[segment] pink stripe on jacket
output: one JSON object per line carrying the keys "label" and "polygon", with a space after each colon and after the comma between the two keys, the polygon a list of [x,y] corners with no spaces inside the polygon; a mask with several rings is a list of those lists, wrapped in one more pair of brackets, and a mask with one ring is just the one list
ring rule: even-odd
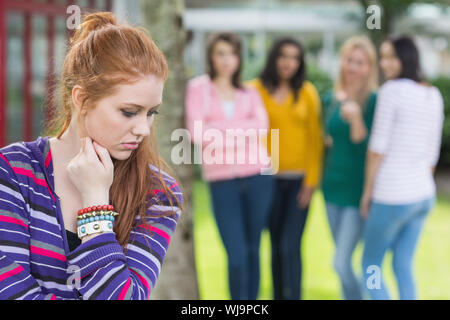
{"label": "pink stripe on jacket", "polygon": [[[252,132],[261,133],[261,129],[269,130],[268,117],[262,101],[257,91],[252,88],[239,89],[236,94],[235,101],[235,112],[231,119],[226,118],[218,92],[208,75],[203,75],[192,79],[188,82],[186,96],[186,126],[190,133],[193,142],[201,147],[202,157],[202,168],[203,178],[208,181],[226,180],[241,177],[246,177],[260,173],[270,167],[270,161],[267,155],[266,144],[261,142],[264,135],[259,134],[255,139],[247,137],[243,140],[234,138],[234,145],[226,143],[226,129],[234,130],[241,129],[241,133],[234,131],[237,137],[243,138],[246,134]],[[217,157],[221,163],[212,163],[211,159],[206,157],[210,155],[222,155]],[[202,130],[195,130],[194,125],[195,121],[201,121]],[[221,132],[221,140],[216,136],[217,132]],[[222,140],[223,145],[215,144]],[[229,162],[225,159],[234,159]],[[208,131],[207,137],[203,135]]]}

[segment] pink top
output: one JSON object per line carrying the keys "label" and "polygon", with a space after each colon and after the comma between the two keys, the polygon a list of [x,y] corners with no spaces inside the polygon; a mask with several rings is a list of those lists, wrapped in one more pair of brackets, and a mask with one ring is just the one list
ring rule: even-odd
{"label": "pink top", "polygon": [[194,143],[201,147],[201,159],[203,178],[208,181],[226,180],[241,177],[246,177],[263,172],[270,168],[270,159],[268,158],[266,145],[264,138],[269,127],[268,118],[262,101],[256,90],[251,88],[238,89],[235,96],[235,107],[233,116],[228,120],[217,90],[214,84],[206,74],[193,79],[188,82],[186,96],[186,125]]}

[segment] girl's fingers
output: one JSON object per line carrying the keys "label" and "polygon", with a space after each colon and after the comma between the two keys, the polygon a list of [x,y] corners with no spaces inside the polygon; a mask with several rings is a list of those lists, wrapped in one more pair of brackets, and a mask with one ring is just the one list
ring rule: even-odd
{"label": "girl's fingers", "polygon": [[113,166],[112,160],[109,153],[107,149],[101,146],[90,138],[91,137],[85,137],[83,140],[81,153],[84,153],[85,156],[93,161],[99,161],[102,163],[105,168],[112,168]]}
{"label": "girl's fingers", "polygon": [[82,137],[84,138],[80,138],[80,146],[81,144],[79,153],[80,154],[84,153],[85,149],[86,141],[86,137]]}
{"label": "girl's fingers", "polygon": [[92,140],[90,137],[86,137],[85,142],[85,147],[84,152],[88,158],[89,158],[93,159],[98,158],[96,152],[95,152]]}
{"label": "girl's fingers", "polygon": [[109,168],[113,166],[112,160],[110,155],[107,149],[103,147],[94,141],[93,143],[95,150],[100,158],[101,161],[105,168]]}

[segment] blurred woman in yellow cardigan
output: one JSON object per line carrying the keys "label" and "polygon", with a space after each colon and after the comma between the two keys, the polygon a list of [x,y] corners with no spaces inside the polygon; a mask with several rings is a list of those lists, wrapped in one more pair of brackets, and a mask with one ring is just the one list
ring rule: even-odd
{"label": "blurred woman in yellow cardigan", "polygon": [[278,129],[278,146],[272,145],[270,132],[268,142],[268,149],[271,154],[273,166],[278,168],[276,175],[276,189],[269,222],[272,247],[272,268],[274,295],[274,299],[301,299],[301,277],[302,273],[301,252],[301,240],[312,195],[319,183],[322,164],[323,142],[321,123],[321,110],[320,99],[315,86],[305,79],[306,68],[305,61],[305,53],[300,43],[292,38],[284,38],[276,42],[271,50],[265,67],[259,78],[250,82],[259,92],[262,98],[269,117],[270,129]]}

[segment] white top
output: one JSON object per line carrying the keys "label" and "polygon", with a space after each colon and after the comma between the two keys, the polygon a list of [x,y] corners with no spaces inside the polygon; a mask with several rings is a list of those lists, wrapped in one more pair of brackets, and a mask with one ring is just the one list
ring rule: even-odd
{"label": "white top", "polygon": [[228,101],[222,101],[222,106],[227,120],[229,120],[233,118],[235,110],[235,102],[234,100],[230,100]]}
{"label": "white top", "polygon": [[434,87],[428,87],[408,79],[397,79],[386,82],[379,90],[369,145],[369,150],[385,155],[376,176],[372,198],[377,202],[392,204],[406,204],[420,201],[435,195],[435,185],[431,170],[431,167],[435,166],[439,158],[440,147],[444,115],[443,110],[443,99],[438,89]]}

